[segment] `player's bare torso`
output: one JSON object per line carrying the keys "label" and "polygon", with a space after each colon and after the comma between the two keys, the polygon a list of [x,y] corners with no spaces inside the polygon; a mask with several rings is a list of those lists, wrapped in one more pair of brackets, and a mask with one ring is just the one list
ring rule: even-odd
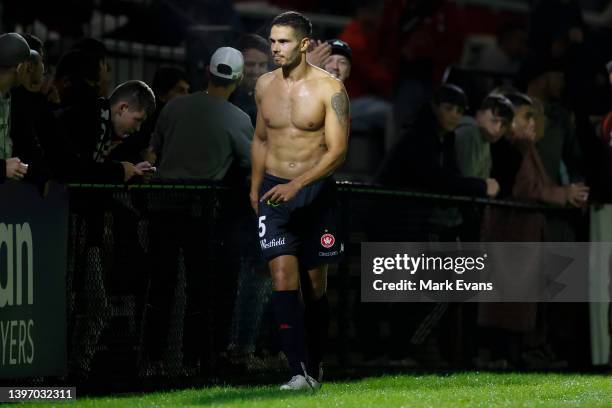
{"label": "player's bare torso", "polygon": [[316,165],[320,158],[327,150],[325,142],[325,122],[326,110],[324,101],[330,81],[336,81],[329,74],[316,68],[311,68],[307,76],[301,80],[291,83],[283,79],[281,68],[266,75],[260,79],[262,83],[259,92],[260,112],[261,118],[264,122],[266,131],[267,151],[265,162],[266,172],[281,178],[292,179],[302,174]]}

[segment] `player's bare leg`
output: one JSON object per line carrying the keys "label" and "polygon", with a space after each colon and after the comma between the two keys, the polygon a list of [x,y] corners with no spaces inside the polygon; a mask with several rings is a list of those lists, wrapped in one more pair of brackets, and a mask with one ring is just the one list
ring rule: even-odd
{"label": "player's bare leg", "polygon": [[297,256],[289,255],[282,255],[270,260],[269,265],[275,291],[290,291],[299,289],[299,273]]}

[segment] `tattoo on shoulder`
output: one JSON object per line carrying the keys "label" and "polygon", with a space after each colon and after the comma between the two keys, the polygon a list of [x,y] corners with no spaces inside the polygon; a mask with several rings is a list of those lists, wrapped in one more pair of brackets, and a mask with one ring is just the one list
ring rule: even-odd
{"label": "tattoo on shoulder", "polygon": [[345,126],[348,124],[349,112],[349,103],[345,92],[337,92],[332,96],[331,100],[332,106],[336,114],[338,119],[343,126]]}

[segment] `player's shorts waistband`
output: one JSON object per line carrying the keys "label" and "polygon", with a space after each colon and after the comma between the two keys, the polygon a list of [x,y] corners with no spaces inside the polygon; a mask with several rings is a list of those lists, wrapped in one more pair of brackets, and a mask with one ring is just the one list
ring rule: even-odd
{"label": "player's shorts waistband", "polygon": [[284,184],[285,183],[291,182],[291,180],[290,179],[286,179],[275,176],[268,173],[265,173],[264,176],[264,180],[273,182],[274,183]]}
{"label": "player's shorts waistband", "polygon": [[[275,183],[282,184],[287,183],[293,181],[290,179],[286,179],[275,176],[268,173],[264,173],[264,180],[269,181]],[[320,182],[333,181],[333,176],[329,176],[317,181]]]}

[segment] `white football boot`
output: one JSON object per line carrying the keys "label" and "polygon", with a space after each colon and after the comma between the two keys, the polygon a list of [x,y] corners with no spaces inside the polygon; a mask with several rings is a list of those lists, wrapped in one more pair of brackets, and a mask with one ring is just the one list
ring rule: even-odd
{"label": "white football boot", "polygon": [[298,391],[305,390],[313,390],[313,386],[312,386],[307,378],[302,375],[295,375],[286,383],[280,386],[280,390]]}

